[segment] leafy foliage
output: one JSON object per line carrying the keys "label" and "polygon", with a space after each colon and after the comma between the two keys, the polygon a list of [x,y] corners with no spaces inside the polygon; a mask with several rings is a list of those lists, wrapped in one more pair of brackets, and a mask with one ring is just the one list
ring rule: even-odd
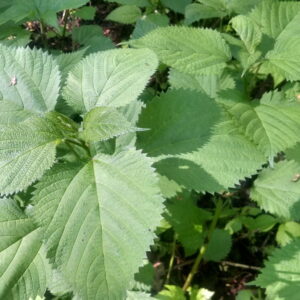
{"label": "leafy foliage", "polygon": [[299,248],[300,246],[299,239],[295,240],[281,249],[276,249],[273,254],[266,263],[266,265],[262,272],[255,281],[254,283],[266,288],[266,291],[269,298],[276,299],[297,299],[297,294],[299,291],[299,257],[300,253]]}
{"label": "leafy foliage", "polygon": [[[299,292],[299,250],[300,114],[300,6],[297,1],[269,0],[232,1],[218,0],[124,0],[90,1],[0,0],[0,298],[24,300],[33,299],[187,299],[195,300],[227,297],[239,299],[260,299],[264,288],[268,299],[297,299]],[[250,280],[251,289],[243,289]],[[266,257],[265,267],[260,267]]]}

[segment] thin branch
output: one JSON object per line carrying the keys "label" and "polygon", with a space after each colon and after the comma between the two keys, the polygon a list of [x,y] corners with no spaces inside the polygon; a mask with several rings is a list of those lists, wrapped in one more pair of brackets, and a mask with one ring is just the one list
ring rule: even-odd
{"label": "thin branch", "polygon": [[173,268],[175,256],[176,248],[176,234],[174,234],[174,238],[172,244],[172,252],[171,257],[169,263],[168,270],[166,278],[166,284],[168,284],[170,279],[171,273]]}
{"label": "thin branch", "polygon": [[235,267],[240,268],[253,270],[260,271],[261,269],[261,268],[254,266],[238,263],[227,261],[222,261],[221,263],[222,265],[226,265]]}

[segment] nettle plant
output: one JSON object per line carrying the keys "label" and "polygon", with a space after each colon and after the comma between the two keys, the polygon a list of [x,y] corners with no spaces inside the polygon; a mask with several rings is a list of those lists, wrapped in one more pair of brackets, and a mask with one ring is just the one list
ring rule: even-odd
{"label": "nettle plant", "polygon": [[[300,162],[299,158],[300,126],[299,80],[300,76],[300,2],[261,1],[250,13],[233,17],[230,22],[235,34],[223,34],[213,29],[170,26],[156,29],[141,38],[129,40],[128,46],[136,49],[123,48],[94,53],[82,58],[84,52],[53,56],[41,50],[0,46],[0,257],[0,299],[34,299],[45,294],[47,289],[55,295],[59,291],[73,293],[75,299],[125,299],[127,290],[133,289],[134,277],[154,240],[156,227],[160,225],[165,199],[187,190],[220,195],[239,184],[244,179],[257,175],[250,196],[261,208],[285,221],[298,221],[300,206]],[[262,272],[252,284],[265,288],[270,299],[297,299],[299,292],[300,240],[294,239],[285,246],[274,251]],[[169,89],[152,99],[142,102],[139,97],[161,62],[169,67]],[[214,217],[204,215],[201,221],[211,220],[212,224],[205,238],[198,239],[199,256],[182,290],[188,290],[201,260],[210,247],[206,240],[214,236],[223,238],[216,227],[222,204],[218,201]],[[270,74],[278,88],[264,93],[256,99],[250,94],[257,82],[265,80]],[[178,211],[189,211],[190,205],[179,201],[177,209],[168,208],[170,224]],[[179,237],[183,240],[190,233],[182,231]],[[136,299],[150,298],[145,293]],[[190,215],[191,222],[199,217]]]}

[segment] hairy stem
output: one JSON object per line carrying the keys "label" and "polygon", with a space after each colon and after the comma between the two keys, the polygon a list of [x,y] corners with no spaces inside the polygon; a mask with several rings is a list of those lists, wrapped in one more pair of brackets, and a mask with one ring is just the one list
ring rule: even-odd
{"label": "hairy stem", "polygon": [[217,223],[218,220],[222,211],[223,205],[222,199],[218,199],[217,204],[216,202],[216,207],[214,216],[207,233],[206,236],[204,244],[200,247],[197,257],[187,278],[183,286],[183,290],[186,291],[189,287],[191,284],[194,277],[198,270],[200,263],[201,262],[206,251],[212,234],[216,227]]}

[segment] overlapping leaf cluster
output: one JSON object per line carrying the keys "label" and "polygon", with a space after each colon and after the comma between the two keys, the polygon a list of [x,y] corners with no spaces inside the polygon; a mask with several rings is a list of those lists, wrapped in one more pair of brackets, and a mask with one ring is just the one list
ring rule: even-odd
{"label": "overlapping leaf cluster", "polygon": [[[40,50],[0,46],[0,290],[0,299],[28,299],[43,296],[47,288],[54,294],[68,291],[79,299],[124,299],[131,282],[155,237],[154,230],[159,224],[163,210],[163,197],[170,198],[183,191],[222,193],[238,185],[246,178],[258,174],[251,192],[251,197],[263,209],[287,221],[298,221],[300,202],[300,164],[299,160],[300,126],[300,104],[296,97],[297,87],[296,81],[300,80],[300,7],[298,2],[263,0],[249,3],[253,10],[238,5],[236,1],[202,1],[192,4],[188,0],[184,6],[186,15],[192,6],[204,8],[202,14],[189,15],[187,25],[199,19],[239,14],[230,20],[236,35],[223,34],[216,30],[183,26],[167,26],[166,22],[138,26],[128,44],[134,49],[115,49],[88,54],[86,50],[54,57]],[[299,241],[295,240],[283,248],[276,251],[255,283],[267,289],[268,296],[273,299],[292,299],[299,292],[297,262],[300,251]],[[212,217],[192,203],[170,201],[164,216],[173,227],[187,254],[193,254],[203,241],[203,224]],[[25,4],[15,0],[18,9],[12,18],[13,5],[4,5],[0,23],[11,19],[16,22],[39,15],[43,21],[55,27],[53,14],[65,8],[81,6],[86,0],[69,3],[32,1]],[[143,104],[139,98],[160,63],[169,66],[169,89]],[[254,75],[272,75],[276,84],[283,88],[265,93],[258,99],[249,98],[247,79]],[[230,238],[227,232],[217,229],[213,233],[205,259],[217,261],[226,255],[230,248]],[[140,8],[125,6],[118,8],[131,11],[124,23],[129,23],[140,15]],[[182,12],[183,8],[165,0],[165,5]],[[146,295],[129,292],[128,299],[139,297],[150,298]],[[79,31],[76,37],[81,41],[87,37]],[[224,242],[223,253],[214,251]],[[113,20],[120,11],[116,11],[109,16]]]}

